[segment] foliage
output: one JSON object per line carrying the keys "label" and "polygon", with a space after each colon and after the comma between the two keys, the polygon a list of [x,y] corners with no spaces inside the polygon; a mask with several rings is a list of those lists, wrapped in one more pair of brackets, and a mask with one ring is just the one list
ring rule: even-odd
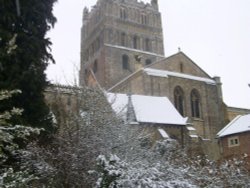
{"label": "foliage", "polygon": [[31,182],[39,178],[36,177],[26,170],[18,171],[15,172],[12,167],[8,169],[4,169],[4,173],[2,175],[1,173],[0,182],[1,187],[6,188],[18,188],[16,187],[22,188],[23,186],[23,188],[27,187],[30,183]]}
{"label": "foliage", "polygon": [[11,90],[18,89],[22,91],[22,93],[13,97],[7,102],[0,103],[0,113],[9,110],[13,107],[21,108],[24,110],[21,117],[15,118],[11,118],[10,121],[14,124],[22,124],[26,125],[46,128],[49,131],[53,131],[53,127],[51,122],[51,118],[49,114],[49,110],[44,101],[43,91],[48,85],[46,78],[45,71],[49,61],[54,61],[49,50],[51,44],[50,40],[46,37],[46,32],[52,27],[53,27],[56,20],[52,13],[53,5],[56,0],[48,0],[44,1],[34,0],[16,1],[0,0],[0,10],[1,14],[0,19],[0,89]]}
{"label": "foliage", "polygon": [[117,184],[116,179],[120,177],[122,175],[123,171],[121,171],[121,169],[126,167],[126,163],[122,162],[120,162],[120,159],[115,155],[111,155],[108,161],[104,155],[100,155],[97,159],[97,164],[99,168],[99,172],[101,176],[102,177],[97,180],[97,187],[107,188],[111,186],[117,186]]}
{"label": "foliage", "polygon": [[51,107],[56,119],[59,129],[58,133],[55,135],[50,144],[45,147],[37,149],[37,146],[31,146],[29,151],[34,154],[38,161],[43,161],[54,170],[47,172],[47,177],[41,178],[41,185],[48,182],[53,182],[50,187],[82,187],[82,181],[86,187],[91,187],[95,182],[95,177],[89,175],[88,171],[92,169],[96,162],[95,159],[101,153],[106,154],[110,153],[115,144],[119,144],[119,138],[121,135],[118,130],[119,128],[119,122],[113,113],[102,91],[93,89],[85,88],[80,89],[74,88],[68,88],[59,87],[52,91],[52,100]]}
{"label": "foliage", "polygon": [[[35,128],[19,125],[13,125],[7,122],[12,116],[21,115],[22,110],[14,108],[10,111],[6,111],[0,114],[0,169],[0,187],[23,187],[38,177],[33,176],[30,172],[25,166],[19,163],[20,159],[26,151],[23,150],[31,137],[40,133],[41,129]],[[4,100],[10,99],[13,95],[21,92],[17,90],[18,91],[0,91],[0,104]]]}
{"label": "foliage", "polygon": [[221,162],[217,162],[209,160],[205,157],[197,156],[196,158],[191,160],[189,166],[189,178],[194,181],[201,187],[213,188],[214,187],[219,187],[222,185],[225,187],[241,187],[239,188],[249,187],[250,183],[249,177],[250,175],[246,168],[247,166],[247,161],[246,161],[244,156],[241,158],[235,158],[231,160],[226,160]]}
{"label": "foliage", "polygon": [[55,136],[52,143],[46,147],[42,148],[35,145],[30,145],[29,150],[34,161],[31,165],[40,164],[35,172],[40,179],[36,181],[39,188],[43,186],[50,187],[90,187],[105,188],[126,187],[171,188],[178,187],[182,188],[203,187],[243,187],[249,184],[249,175],[244,168],[244,163],[239,160],[230,163],[218,163],[210,160],[205,156],[198,156],[191,159],[175,140],[168,139],[153,143],[144,141],[149,139],[148,135],[139,127],[135,125],[127,125],[116,116],[108,104],[105,95],[102,91],[88,88],[76,89],[67,89],[58,87],[52,94],[53,102],[51,106],[59,124],[60,130]]}
{"label": "foliage", "polygon": [[[243,159],[236,159],[219,163],[214,161],[209,160],[206,156],[198,156],[195,158],[189,158],[185,153],[178,145],[176,141],[167,139],[163,141],[157,142],[153,148],[147,152],[148,156],[146,160],[142,161],[126,161],[116,157],[116,160],[106,159],[105,155],[97,157],[97,165],[101,168],[97,172],[99,177],[96,183],[96,188],[117,187],[129,187],[166,188],[164,187],[171,188],[178,187],[183,188],[204,187],[208,188],[217,187],[249,187],[250,183],[249,176],[249,172],[245,169],[246,165]],[[111,182],[106,180],[114,180]]]}
{"label": "foliage", "polygon": [[[112,158],[106,162],[106,158],[102,156],[97,158],[97,163],[101,169],[102,170],[97,171],[99,179],[97,180],[96,187],[99,188],[104,188],[102,182],[113,174],[120,174],[111,182],[110,182],[108,187],[143,187],[152,188],[156,187],[159,188],[163,188],[167,187],[170,188],[178,187],[182,188],[191,187],[196,187],[193,182],[188,179],[185,174],[185,168],[174,166],[163,157],[166,156],[170,159],[174,156],[176,157],[176,152],[173,156],[170,152],[174,149],[181,152],[176,141],[172,140],[166,140],[162,142],[158,142],[152,149],[145,148],[145,152],[147,153],[147,157],[142,160],[138,160],[132,161],[122,160],[118,157],[110,163]],[[101,158],[103,162],[101,164],[106,164],[101,166],[100,165],[99,159],[100,160]],[[164,148],[164,152],[166,155],[161,154]],[[139,158],[142,153],[137,153]]]}

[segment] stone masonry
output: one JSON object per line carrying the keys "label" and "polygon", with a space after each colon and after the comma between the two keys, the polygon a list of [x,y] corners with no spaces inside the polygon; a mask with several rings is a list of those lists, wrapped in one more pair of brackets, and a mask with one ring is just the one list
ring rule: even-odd
{"label": "stone masonry", "polygon": [[[227,107],[223,101],[220,77],[211,77],[186,55],[181,51],[169,57],[164,57],[164,50],[161,15],[158,9],[158,0],[151,0],[151,3],[138,2],[138,0],[98,0],[91,10],[84,8],[81,32],[81,62],[79,74],[79,80],[80,86],[94,86],[96,83],[100,87],[110,92],[137,94],[155,96],[167,96],[183,117],[188,117],[188,123],[194,127],[205,150],[217,151],[218,147],[217,141],[215,138],[218,131],[224,127],[226,123],[238,114],[249,113],[249,110],[230,107]],[[162,76],[163,73],[167,75]]]}
{"label": "stone masonry", "polygon": [[134,62],[140,61],[144,64],[149,64],[164,57],[163,39],[161,19],[161,15],[158,10],[158,5],[156,0],[152,1],[151,4],[147,3],[139,2],[136,0],[98,0],[96,4],[90,12],[87,8],[84,8],[83,15],[83,23],[81,33],[81,64],[79,76],[81,86],[85,85],[89,85],[88,80],[89,75],[93,73],[101,86],[107,89],[119,81],[133,72],[138,68]]}

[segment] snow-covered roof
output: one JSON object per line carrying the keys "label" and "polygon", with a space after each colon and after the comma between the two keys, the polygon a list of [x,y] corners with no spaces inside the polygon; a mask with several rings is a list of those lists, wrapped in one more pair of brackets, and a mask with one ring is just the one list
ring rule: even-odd
{"label": "snow-covered roof", "polygon": [[[186,124],[186,120],[179,113],[167,97],[143,96],[145,95],[131,95],[131,100],[136,119],[137,122],[146,123],[168,124],[177,125],[184,125]],[[125,118],[127,114],[128,95],[124,94],[120,94],[108,93],[108,99],[111,104],[115,112],[119,114],[122,113]]]}
{"label": "snow-covered roof", "polygon": [[230,135],[239,133],[246,132],[250,131],[250,114],[246,115],[242,115],[238,116],[234,119],[225,127],[220,131],[217,133],[217,137],[222,137]]}
{"label": "snow-covered roof", "polygon": [[169,136],[164,129],[160,129],[160,127],[158,130],[160,134],[162,137],[162,138],[166,139],[167,138],[171,138]]}
{"label": "snow-covered roof", "polygon": [[212,79],[202,77],[194,76],[186,74],[174,72],[163,70],[149,68],[145,68],[144,71],[145,73],[146,71],[146,74],[154,76],[163,77],[167,77],[171,76],[176,77],[188,79],[198,81],[205,82],[205,83],[214,85],[217,83]]}
{"label": "snow-covered roof", "polygon": [[128,101],[128,95],[124,94],[107,93],[107,97],[109,102],[111,105],[113,109],[116,113],[117,114],[121,116],[122,116],[122,118],[126,120],[127,107]]}
{"label": "snow-covered roof", "polygon": [[124,47],[125,46],[113,45],[105,43],[104,45],[110,47],[120,49],[132,51],[140,53],[144,53],[144,54],[156,56],[164,58],[166,57],[164,56],[163,55],[150,52],[140,50],[132,48]]}
{"label": "snow-covered roof", "polygon": [[198,138],[198,135],[188,135],[192,138]]}
{"label": "snow-covered roof", "polygon": [[178,112],[173,105],[169,100],[167,97],[158,97],[148,96],[136,95],[132,95],[131,97],[137,121],[142,122],[153,123],[174,124],[178,124],[183,125],[185,124],[184,119]]}

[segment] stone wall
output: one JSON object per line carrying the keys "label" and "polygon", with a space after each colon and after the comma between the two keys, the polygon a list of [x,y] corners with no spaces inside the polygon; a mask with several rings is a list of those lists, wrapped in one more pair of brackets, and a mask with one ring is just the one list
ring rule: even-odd
{"label": "stone wall", "polygon": [[79,113],[79,106],[82,99],[78,96],[80,96],[80,88],[76,87],[68,86],[56,85],[52,85],[46,89],[45,92],[45,100],[52,112],[55,117],[57,126],[58,126],[58,132],[63,131],[63,129],[71,126],[69,121],[71,118],[69,117],[75,117],[75,115]]}
{"label": "stone wall", "polygon": [[[231,159],[235,158],[242,159],[246,160],[248,163],[248,167],[247,167],[250,171],[250,149],[249,145],[250,137],[250,132],[243,132],[245,133],[241,133],[224,137],[219,139],[220,148],[221,156],[225,159]],[[230,146],[230,139],[238,139],[239,144],[233,145],[235,146]]]}
{"label": "stone wall", "polygon": [[159,69],[163,70],[167,70],[169,71],[182,73],[195,76],[202,77],[210,78],[210,76],[197,65],[187,56],[182,52],[180,50],[179,52],[160,61],[152,65],[151,68]]}
{"label": "stone wall", "polygon": [[[228,158],[236,156],[240,156],[244,154],[248,154],[250,157],[250,149],[249,144],[250,136],[250,132],[246,132],[244,133],[240,133],[236,135],[227,136],[220,139],[221,150],[223,154],[223,157]],[[239,141],[239,145],[231,146],[229,146],[229,140],[232,138],[237,138]]]}
{"label": "stone wall", "polygon": [[[158,6],[157,1],[152,1],[152,4],[140,2],[134,0],[118,1],[120,0],[108,1],[99,0],[90,12],[87,8],[84,9],[82,30],[81,35],[81,65],[79,75],[79,81],[80,85],[87,85],[87,82],[89,69],[95,69],[96,65],[98,67],[98,71],[94,71],[97,79],[101,86],[107,89],[124,78],[129,74],[137,70],[134,64],[134,55],[140,56],[143,55],[142,64],[144,66],[146,59],[149,62],[153,62],[164,56],[163,38],[161,20],[161,16],[158,10]],[[129,56],[130,69],[122,69],[122,59],[125,54]]]}
{"label": "stone wall", "polygon": [[243,115],[250,114],[250,109],[246,109],[233,107],[226,107],[228,122],[232,121],[233,119],[239,115]]}
{"label": "stone wall", "polygon": [[[217,87],[213,85],[207,85],[206,83],[195,81],[191,81],[186,79],[170,77],[166,78],[159,77],[155,77],[144,74],[140,74],[139,76],[134,75],[133,79],[129,80],[123,84],[122,84],[111,92],[124,92],[122,93],[130,92],[134,94],[150,95],[157,96],[167,96],[174,105],[174,90],[177,86],[181,87],[184,92],[184,117],[186,116],[190,118],[199,135],[204,138],[214,139],[216,134],[224,125],[224,116],[220,106],[221,99],[218,98],[217,91]],[[201,101],[201,118],[193,118],[191,112],[191,103],[190,94],[193,89],[195,89],[199,92]]]}

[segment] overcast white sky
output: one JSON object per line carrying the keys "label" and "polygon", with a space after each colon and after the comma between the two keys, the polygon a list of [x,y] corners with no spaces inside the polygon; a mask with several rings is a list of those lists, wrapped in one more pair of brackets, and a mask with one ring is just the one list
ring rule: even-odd
{"label": "overcast white sky", "polygon": [[[167,56],[174,54],[178,51],[178,47],[198,65],[211,76],[220,76],[222,81],[223,94],[225,103],[230,106],[250,108],[250,87],[247,86],[250,81],[250,19],[250,0],[158,0],[162,19],[164,36],[165,54]],[[74,84],[78,79],[78,72],[80,61],[80,32],[82,16],[82,11],[85,5],[90,8],[96,3],[96,0],[59,0],[55,6],[54,13],[58,20],[53,30],[48,34],[53,44],[52,49],[52,53],[56,61],[56,65],[50,65],[47,71],[48,79],[55,83],[68,84]],[[144,0],[144,2],[150,2],[150,0]]]}

